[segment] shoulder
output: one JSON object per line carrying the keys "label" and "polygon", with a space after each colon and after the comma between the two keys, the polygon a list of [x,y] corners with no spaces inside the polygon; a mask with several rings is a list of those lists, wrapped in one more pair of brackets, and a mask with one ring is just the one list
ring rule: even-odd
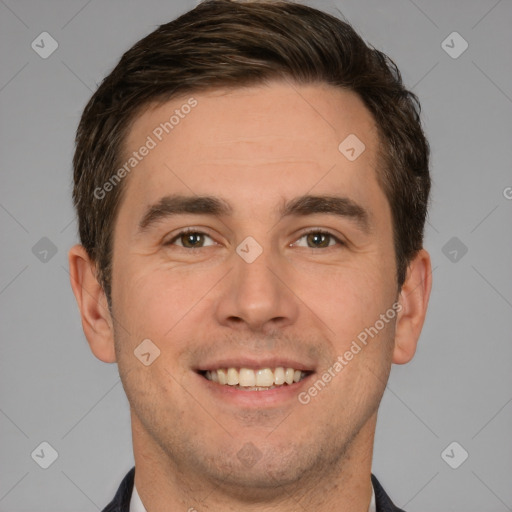
{"label": "shoulder", "polygon": [[126,475],[122,481],[112,501],[104,508],[102,512],[129,512],[130,502],[131,497],[134,483],[135,467],[133,467]]}
{"label": "shoulder", "polygon": [[378,480],[375,475],[371,474],[371,478],[374,489],[375,494],[376,508],[376,512],[405,512],[405,511],[395,506],[394,504],[387,494]]}

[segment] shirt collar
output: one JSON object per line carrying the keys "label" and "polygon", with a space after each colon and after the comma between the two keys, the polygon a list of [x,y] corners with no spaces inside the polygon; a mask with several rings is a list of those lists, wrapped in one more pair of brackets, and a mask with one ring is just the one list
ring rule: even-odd
{"label": "shirt collar", "polygon": [[130,502],[129,512],[147,512],[146,508],[144,506],[138,493],[134,482],[133,490]]}
{"label": "shirt collar", "polygon": [[[147,512],[141,500],[136,488],[135,484],[134,482],[133,490],[130,503],[130,507],[129,512]],[[375,493],[372,483],[372,495],[370,504],[368,512],[376,512]]]}

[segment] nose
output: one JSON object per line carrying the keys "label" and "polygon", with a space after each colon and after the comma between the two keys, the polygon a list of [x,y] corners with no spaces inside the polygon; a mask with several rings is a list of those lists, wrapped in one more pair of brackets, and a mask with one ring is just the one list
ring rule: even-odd
{"label": "nose", "polygon": [[299,311],[299,300],[293,292],[295,276],[291,268],[284,258],[280,258],[269,250],[264,250],[253,262],[248,262],[236,253],[233,255],[234,267],[223,282],[223,289],[217,304],[216,313],[218,322],[222,325],[239,330],[247,329],[251,331],[259,331],[268,333],[277,328],[283,328],[296,322]]}

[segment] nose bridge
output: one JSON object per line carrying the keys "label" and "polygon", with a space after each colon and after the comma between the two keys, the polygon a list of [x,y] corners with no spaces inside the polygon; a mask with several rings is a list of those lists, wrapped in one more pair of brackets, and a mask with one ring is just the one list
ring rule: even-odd
{"label": "nose bridge", "polygon": [[295,321],[298,313],[298,306],[294,295],[284,283],[286,279],[284,268],[283,255],[273,248],[269,238],[265,238],[265,245],[260,244],[254,237],[247,237],[236,247],[236,252],[233,256],[233,268],[217,308],[218,319],[222,323],[240,324],[244,322],[251,330],[263,328],[267,323],[274,328],[278,322],[281,327]]}

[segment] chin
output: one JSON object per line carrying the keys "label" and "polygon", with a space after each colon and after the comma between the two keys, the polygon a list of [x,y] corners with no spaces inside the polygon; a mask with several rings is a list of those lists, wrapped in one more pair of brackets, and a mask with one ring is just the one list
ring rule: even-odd
{"label": "chin", "polygon": [[233,452],[233,444],[229,450],[223,451],[223,456],[211,455],[209,460],[203,458],[202,465],[207,461],[207,465],[204,469],[218,486],[238,499],[249,502],[270,500],[274,497],[281,496],[283,492],[283,487],[289,488],[292,493],[294,488],[301,489],[305,481],[311,482],[311,478],[316,478],[323,473],[321,468],[333,463],[333,459],[339,458],[329,450],[323,450],[317,443],[313,446],[305,446],[298,444],[291,444],[289,439],[285,446],[275,446],[267,439],[267,445],[263,448],[264,442],[260,441],[257,448],[256,443],[248,442],[237,452]]}

